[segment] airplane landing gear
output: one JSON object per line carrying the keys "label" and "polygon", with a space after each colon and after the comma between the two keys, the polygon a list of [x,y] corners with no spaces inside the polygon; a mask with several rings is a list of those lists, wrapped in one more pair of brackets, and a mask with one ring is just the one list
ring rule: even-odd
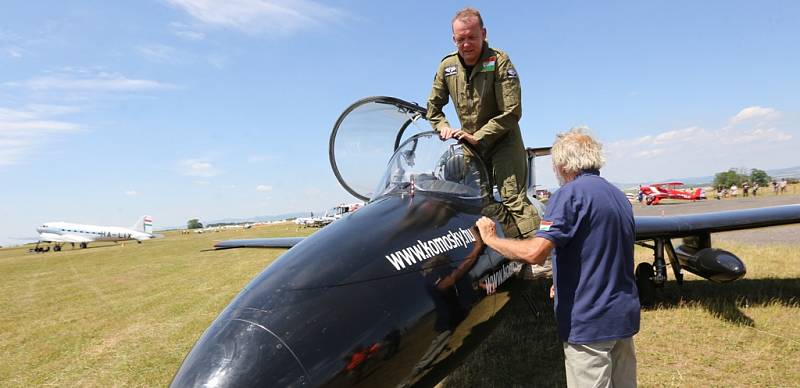
{"label": "airplane landing gear", "polygon": [[656,288],[653,279],[655,275],[653,267],[650,263],[643,262],[638,264],[635,271],[635,278],[639,295],[640,305],[648,308],[654,306],[656,294]]}
{"label": "airplane landing gear", "polygon": [[642,242],[636,244],[653,250],[654,254],[653,264],[642,262],[636,267],[635,274],[635,278],[639,294],[640,304],[643,307],[652,307],[655,303],[657,288],[663,288],[667,280],[667,261],[665,257],[666,253],[678,284],[682,286],[683,280],[683,275],[674,248],[670,239],[666,238],[655,238],[652,245]]}
{"label": "airplane landing gear", "polygon": [[56,252],[62,251],[61,250],[61,245],[55,244],[53,247],[53,251]]}
{"label": "airplane landing gear", "polygon": [[80,248],[83,249],[87,248],[88,244],[86,242],[82,242],[81,244],[80,242]]}
{"label": "airplane landing gear", "polygon": [[[45,252],[45,248],[39,246],[41,242],[42,241],[40,241],[36,243],[35,247],[29,250],[29,252],[40,253],[41,253]],[[49,246],[48,247],[49,249]]]}

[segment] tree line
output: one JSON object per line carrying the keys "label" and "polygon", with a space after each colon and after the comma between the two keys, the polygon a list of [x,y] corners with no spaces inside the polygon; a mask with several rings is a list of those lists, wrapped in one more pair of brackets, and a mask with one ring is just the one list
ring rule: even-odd
{"label": "tree line", "polygon": [[762,187],[767,186],[771,183],[771,177],[763,170],[753,168],[748,173],[746,169],[729,169],[728,171],[715,174],[714,185],[716,187],[730,187],[733,185],[740,186],[746,182],[752,185],[757,184]]}

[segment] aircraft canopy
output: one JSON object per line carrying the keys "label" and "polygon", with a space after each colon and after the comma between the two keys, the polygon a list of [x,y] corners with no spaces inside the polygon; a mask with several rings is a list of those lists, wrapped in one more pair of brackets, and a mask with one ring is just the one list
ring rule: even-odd
{"label": "aircraft canopy", "polygon": [[344,111],[334,126],[329,145],[329,157],[335,175],[340,183],[349,193],[362,200],[371,200],[390,193],[415,190],[448,194],[463,198],[479,198],[482,194],[481,185],[487,182],[485,168],[479,158],[468,156],[473,154],[469,148],[453,140],[443,141],[432,131],[425,117],[426,110],[417,105],[391,97],[370,97],[356,102]]}

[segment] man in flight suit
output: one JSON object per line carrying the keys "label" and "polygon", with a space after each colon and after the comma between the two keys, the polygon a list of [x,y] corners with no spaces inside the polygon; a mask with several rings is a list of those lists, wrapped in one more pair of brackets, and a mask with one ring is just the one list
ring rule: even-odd
{"label": "man in flight suit", "polygon": [[[502,207],[496,204],[484,206],[484,215],[498,219],[502,225],[506,238],[522,238],[531,236],[539,224],[539,219],[526,194],[527,159],[518,122],[521,117],[521,93],[518,75],[507,54],[488,45],[485,29],[479,11],[473,8],[465,8],[457,13],[452,21],[453,39],[458,51],[445,57],[441,62],[436,73],[427,106],[427,117],[443,139],[455,138],[472,145],[484,160],[502,199]],[[453,101],[462,129],[455,129],[451,127],[442,110],[450,97]]]}

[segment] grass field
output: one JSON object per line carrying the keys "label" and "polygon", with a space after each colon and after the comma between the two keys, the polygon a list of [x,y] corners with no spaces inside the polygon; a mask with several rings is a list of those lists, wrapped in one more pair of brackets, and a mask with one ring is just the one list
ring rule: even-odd
{"label": "grass field", "polygon": [[[4,313],[0,318],[0,386],[166,386],[195,340],[243,286],[283,251],[250,249],[210,251],[214,240],[237,238],[299,235],[292,224],[261,228],[196,235],[167,234],[167,238],[138,244],[110,245],[43,254],[29,254],[26,248],[0,249],[0,307]],[[746,279],[729,285],[716,285],[689,275],[681,290],[671,281],[663,292],[659,306],[643,312],[641,333],[635,336],[639,362],[639,379],[641,386],[797,386],[800,379],[800,254],[797,245],[744,246],[727,243],[719,245],[740,255],[749,267]],[[562,351],[556,335],[552,309],[546,294],[549,282],[532,282],[519,291],[529,298],[515,297],[504,311],[494,332],[442,385],[450,387],[475,386],[559,386],[564,384]],[[647,250],[637,250],[637,260],[650,259]]]}

